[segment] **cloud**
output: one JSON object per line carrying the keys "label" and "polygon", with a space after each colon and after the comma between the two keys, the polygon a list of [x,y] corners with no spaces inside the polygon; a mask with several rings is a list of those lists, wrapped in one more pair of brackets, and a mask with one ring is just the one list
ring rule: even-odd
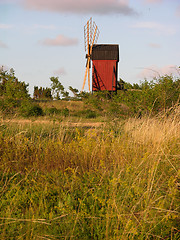
{"label": "cloud", "polygon": [[17,3],[23,1],[21,0],[0,0],[0,4],[4,4]]}
{"label": "cloud", "polygon": [[1,41],[0,42],[0,48],[8,48],[6,44]]}
{"label": "cloud", "polygon": [[160,44],[154,43],[149,43],[149,46],[152,48],[160,48],[162,46]]}
{"label": "cloud", "polygon": [[64,68],[62,67],[60,68],[59,69],[54,71],[54,74],[59,76],[60,75],[66,75],[67,74]]}
{"label": "cloud", "polygon": [[177,32],[176,31],[176,30],[174,26],[161,24],[162,23],[152,22],[138,22],[134,24],[130,27],[140,29],[146,29],[155,31],[160,34],[162,33],[165,34],[171,35]]}
{"label": "cloud", "polygon": [[152,78],[162,76],[167,74],[168,75],[172,74],[177,75],[178,73],[177,69],[179,68],[175,65],[167,65],[162,67],[158,67],[154,65],[151,65],[151,66],[144,68],[138,75],[138,77],[143,78]]}
{"label": "cloud", "polygon": [[39,10],[40,11],[46,10],[49,11],[63,12],[78,13],[76,14],[83,13],[88,13],[86,14],[92,13],[99,14],[118,13],[124,15],[133,15],[137,14],[134,9],[129,6],[129,1],[127,0],[45,0],[25,0],[24,5],[26,8]]}
{"label": "cloud", "polygon": [[54,25],[43,25],[35,24],[31,27],[34,29],[41,29],[48,30],[52,30],[56,29],[56,26]]}
{"label": "cloud", "polygon": [[164,1],[162,0],[147,0],[144,2],[149,3],[160,3]]}
{"label": "cloud", "polygon": [[180,16],[180,5],[179,5],[176,10],[176,14],[179,18]]}
{"label": "cloud", "polygon": [[41,44],[49,46],[67,46],[76,45],[78,44],[78,40],[75,38],[69,38],[65,36],[61,35],[58,35],[56,38],[52,39],[48,38],[42,41]]}
{"label": "cloud", "polygon": [[0,24],[0,29],[9,29],[13,27],[12,25],[4,24]]}

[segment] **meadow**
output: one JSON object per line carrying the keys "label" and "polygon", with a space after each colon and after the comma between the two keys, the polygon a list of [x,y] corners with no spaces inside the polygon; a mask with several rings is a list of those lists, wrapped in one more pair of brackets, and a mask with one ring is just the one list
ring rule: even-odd
{"label": "meadow", "polygon": [[180,220],[179,216],[180,188],[180,110],[178,106],[169,114],[159,114],[155,116],[132,117],[124,118],[117,117],[109,118],[83,118],[81,109],[81,116],[75,119],[71,116],[64,115],[59,118],[52,117],[43,121],[44,118],[24,120],[2,118],[0,128],[0,239],[51,239],[121,239],[125,240],[132,239],[170,239],[176,240],[180,239]]}
{"label": "meadow", "polygon": [[71,98],[57,78],[50,78],[58,83],[50,88],[35,87],[34,98],[30,97],[28,90],[28,84],[21,82],[15,77],[15,73],[13,69],[9,71],[0,70],[0,240],[37,240],[44,239],[48,240],[63,239],[96,239],[149,240],[159,239],[176,240],[180,239],[180,217],[179,213],[180,189],[180,78],[169,75],[162,76],[149,82],[145,79],[141,84],[132,84],[124,83],[124,90],[118,90],[117,94],[107,92],[89,93],[78,93],[77,89],[69,88],[75,96]]}

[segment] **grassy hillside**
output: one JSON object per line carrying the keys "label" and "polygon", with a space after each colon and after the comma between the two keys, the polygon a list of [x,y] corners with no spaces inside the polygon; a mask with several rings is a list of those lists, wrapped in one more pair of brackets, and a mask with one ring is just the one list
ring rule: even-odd
{"label": "grassy hillside", "polygon": [[79,126],[73,126],[68,122],[46,122],[22,121],[18,123],[13,121],[1,121],[0,146],[0,239],[7,239],[119,239],[180,239],[179,224],[179,203],[180,197],[179,193],[180,165],[180,114],[178,106],[172,112],[170,116],[164,115],[153,117],[131,118],[124,120],[117,118],[113,118],[102,125],[94,126],[83,125],[79,119]]}

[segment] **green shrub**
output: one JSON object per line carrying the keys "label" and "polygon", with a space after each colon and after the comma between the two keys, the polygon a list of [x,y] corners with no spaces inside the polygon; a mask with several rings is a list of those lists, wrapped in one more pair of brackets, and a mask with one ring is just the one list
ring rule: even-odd
{"label": "green shrub", "polygon": [[33,101],[28,100],[30,101],[27,100],[26,101],[22,101],[20,109],[20,114],[25,117],[36,116],[41,116],[43,115],[43,111],[41,107],[37,104],[31,102]]}
{"label": "green shrub", "polygon": [[68,108],[64,108],[63,110],[62,108],[61,114],[65,117],[69,116],[69,109]]}
{"label": "green shrub", "polygon": [[74,113],[74,116],[79,117],[92,118],[96,118],[97,117],[97,113],[94,111],[90,109],[85,109],[87,110],[77,111],[78,112]]}
{"label": "green shrub", "polygon": [[50,107],[52,108],[46,108],[45,110],[45,114],[47,115],[51,115],[49,116],[57,114],[60,112],[56,107]]}

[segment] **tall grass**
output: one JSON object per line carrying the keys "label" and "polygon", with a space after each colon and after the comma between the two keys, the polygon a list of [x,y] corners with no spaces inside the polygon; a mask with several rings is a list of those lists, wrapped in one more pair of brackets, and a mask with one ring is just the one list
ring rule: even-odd
{"label": "tall grass", "polygon": [[178,110],[174,115],[164,117],[121,120],[117,119],[99,127],[93,128],[60,126],[56,125],[17,125],[1,123],[0,146],[0,239],[6,239],[126,239],[180,239],[179,220],[179,214],[180,142],[180,123]]}

